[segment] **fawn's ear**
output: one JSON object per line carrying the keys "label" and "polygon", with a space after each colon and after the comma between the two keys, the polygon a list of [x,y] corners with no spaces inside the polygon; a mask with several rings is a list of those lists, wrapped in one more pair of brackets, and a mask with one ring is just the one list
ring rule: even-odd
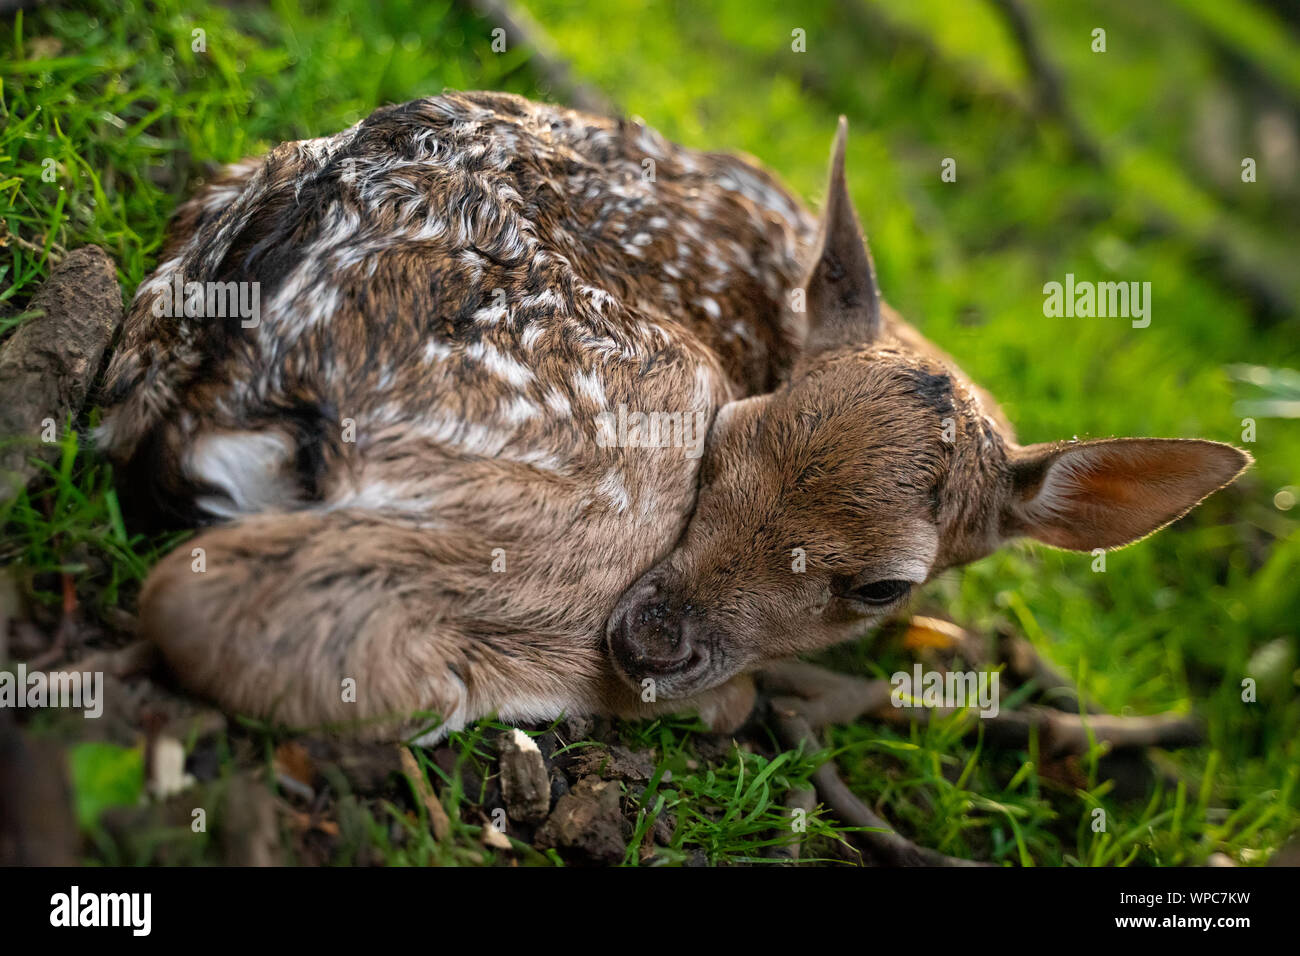
{"label": "fawn's ear", "polygon": [[1166,439],[1109,439],[1092,441],[1035,445],[1011,450],[1011,492],[1003,510],[1003,532],[1006,537],[1028,536],[1057,547],[1081,551],[1120,547],[1140,539],[1185,514],[1205,497],[1234,480],[1253,461],[1248,454],[1228,445],[1210,441]]}
{"label": "fawn's ear", "polygon": [[841,115],[832,153],[826,201],[811,267],[805,281],[808,332],[804,348],[805,356],[839,346],[870,342],[877,335],[880,323],[880,304],[872,261],[847,190],[844,168],[847,120]]}

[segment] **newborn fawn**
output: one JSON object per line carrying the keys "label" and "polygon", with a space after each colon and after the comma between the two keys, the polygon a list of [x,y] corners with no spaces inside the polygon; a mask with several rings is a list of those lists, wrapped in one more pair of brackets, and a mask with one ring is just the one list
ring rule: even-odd
{"label": "newborn fawn", "polygon": [[[140,597],[140,625],[186,685],[233,711],[299,725],[345,722],[372,735],[458,727],[493,712],[510,721],[543,721],[565,712],[634,715],[692,709],[719,728],[742,721],[753,703],[753,673],[769,662],[852,638],[899,610],[915,587],[1020,535],[1079,551],[1119,547],[1163,527],[1243,471],[1249,456],[1227,445],[1197,440],[1117,439],[1020,446],[992,400],[880,300],[869,255],[845,186],[842,120],[820,223],[767,173],[741,158],[679,148],[638,122],[608,120],[503,94],[467,92],[383,108],[341,134],[278,146],[263,159],[240,162],[178,210],[159,268],[138,290],[109,373],[101,444],[119,465],[125,490],[166,518],[205,526],[155,568]],[[212,288],[257,304],[257,310],[211,309]]]}

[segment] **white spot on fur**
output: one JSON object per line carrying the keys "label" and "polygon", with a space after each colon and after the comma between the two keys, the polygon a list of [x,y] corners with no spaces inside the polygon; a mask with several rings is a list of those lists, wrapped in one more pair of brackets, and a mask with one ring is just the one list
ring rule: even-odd
{"label": "white spot on fur", "polygon": [[522,397],[515,397],[504,410],[503,417],[508,424],[515,425],[521,425],[540,416],[541,410],[537,405]]}
{"label": "white spot on fur", "polygon": [[606,291],[597,287],[587,286],[581,286],[579,291],[588,297],[593,307],[599,312],[603,312],[606,306],[614,303],[613,297]]}
{"label": "white spot on fur", "polygon": [[594,371],[589,373],[579,371],[574,373],[572,380],[574,388],[578,395],[585,397],[598,409],[607,407],[608,401],[603,383]]}
{"label": "white spot on fur", "polygon": [[452,353],[451,347],[435,340],[429,340],[425,345],[422,353],[423,361],[427,364],[431,364],[447,359]]}
{"label": "white spot on fur", "polygon": [[599,484],[598,489],[601,495],[614,507],[615,511],[621,514],[627,511],[631,504],[631,500],[620,472],[616,470],[609,470]]}
{"label": "white spot on fur", "polygon": [[435,416],[414,424],[409,428],[412,434],[422,436],[466,454],[490,457],[498,455],[514,434],[499,432],[479,424],[458,419]]}
{"label": "white spot on fur", "polygon": [[466,347],[466,355],[481,362],[488,371],[517,387],[522,387],[535,380],[534,373],[526,366],[489,344],[479,342]]}
{"label": "white spot on fur", "polygon": [[545,330],[542,322],[532,322],[525,328],[521,337],[521,345],[526,349],[533,349],[541,336]]}
{"label": "white spot on fur", "polygon": [[567,470],[567,462],[559,456],[542,450],[533,450],[519,454],[505,454],[498,456],[505,460],[526,465],[544,471],[560,474],[565,474]]}
{"label": "white spot on fur", "polygon": [[551,389],[546,396],[545,401],[548,408],[558,416],[566,419],[572,417],[572,407],[567,397],[562,393],[555,389]]}
{"label": "white spot on fur", "polygon": [[501,322],[507,318],[509,314],[509,307],[503,304],[499,306],[483,308],[475,312],[472,317],[475,322],[481,325],[493,326]]}
{"label": "white spot on fur", "polygon": [[567,312],[567,306],[564,300],[555,289],[546,289],[536,294],[526,297],[521,301],[525,307],[542,309],[557,312]]}
{"label": "white spot on fur", "polygon": [[287,471],[294,452],[290,442],[282,433],[272,431],[252,432],[210,432],[202,434],[196,439],[185,461],[185,472],[189,477],[222,490],[224,497],[204,496],[198,503],[212,514],[223,517],[292,507],[296,502],[295,486]]}

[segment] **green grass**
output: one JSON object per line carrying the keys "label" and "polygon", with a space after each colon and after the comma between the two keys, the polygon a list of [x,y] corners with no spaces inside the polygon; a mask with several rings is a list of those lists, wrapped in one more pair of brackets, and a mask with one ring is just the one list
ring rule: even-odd
{"label": "green grass", "polygon": [[[759,860],[780,824],[783,795],[831,752],[852,785],[918,841],[948,853],[1033,865],[1200,864],[1214,851],[1260,863],[1300,828],[1300,709],[1294,672],[1300,615],[1300,548],[1295,509],[1281,510],[1300,467],[1300,420],[1267,416],[1249,379],[1236,381],[1228,366],[1300,367],[1294,249],[1300,246],[1300,180],[1266,150],[1255,118],[1271,109],[1295,116],[1300,39],[1259,5],[1175,0],[1028,5],[1083,127],[1103,152],[1100,166],[1076,158],[1054,120],[1030,115],[1028,75],[998,16],[978,0],[905,4],[816,0],[799,8],[726,0],[703,5],[657,0],[595,12],[556,0],[526,0],[581,78],[671,137],[698,147],[739,149],[758,157],[815,205],[836,115],[849,115],[851,185],[887,299],[1000,398],[1025,441],[1118,434],[1201,437],[1243,444],[1243,417],[1257,418],[1251,475],[1177,526],[1107,558],[1104,574],[1092,571],[1092,557],[1017,546],[931,584],[922,601],[974,630],[1010,629],[1027,637],[1106,708],[1120,714],[1194,710],[1208,725],[1208,745],[1171,757],[1181,783],[1122,801],[1096,775],[1096,753],[1080,764],[1082,787],[1052,782],[1038,752],[997,753],[962,738],[954,722],[906,731],[864,723],[834,729],[824,755],[698,757],[689,723],[672,720],[626,729],[660,753],[660,774],[641,799],[637,838],[665,811],[680,821],[665,862]],[[339,130],[381,104],[455,87],[540,92],[524,51],[491,54],[488,26],[447,3],[362,1],[234,6],[166,0],[35,11],[0,27],[0,197],[10,240],[0,255],[0,335],[5,333],[51,266],[48,252],[94,241],[111,253],[128,297],[155,262],[168,213],[211,168],[286,140]],[[83,606],[126,605],[150,563],[172,542],[144,540],[123,528],[106,466],[69,431],[47,481],[8,507],[2,553],[42,602],[58,602],[62,574],[73,575]],[[440,846],[398,806],[349,805],[348,841],[395,863],[480,862],[488,857],[458,809],[474,801],[446,779],[457,838]],[[1151,328],[1133,330],[1125,320],[1043,318],[1041,286],[1070,272],[1084,279],[1151,281],[1155,300]],[[866,642],[833,655],[842,667],[884,675],[904,662]],[[1257,308],[1239,280],[1242,269],[1265,277],[1285,296],[1286,310]],[[838,833],[815,814],[815,846],[840,859]],[[1241,680],[1261,673],[1277,659],[1254,704],[1241,701]],[[1259,182],[1240,182],[1241,157],[1259,159]],[[1107,53],[1090,52],[1093,27],[1107,28]],[[957,183],[939,180],[943,158],[957,159]],[[808,53],[791,52],[793,29],[806,31]],[[1106,833],[1091,828],[1095,808],[1106,811]],[[192,51],[193,30],[205,30],[206,52]],[[469,760],[482,740],[461,739]]]}
{"label": "green grass", "polygon": [[43,476],[4,507],[5,536],[0,547],[0,560],[17,562],[28,576],[30,595],[43,604],[56,607],[62,600],[62,575],[70,575],[75,579],[79,599],[97,612],[118,605],[124,597],[131,597],[155,560],[177,539],[174,535],[151,540],[142,535],[129,533],[124,523],[109,465],[83,450],[81,432],[65,426],[59,440],[56,463],[38,462]]}
{"label": "green grass", "polygon": [[654,865],[678,865],[697,857],[711,864],[771,864],[773,850],[798,842],[805,844],[800,859],[817,861],[816,851],[833,845],[839,852],[833,859],[853,858],[855,853],[845,839],[850,830],[829,818],[820,806],[796,824],[783,802],[791,790],[812,790],[811,775],[830,754],[784,751],[771,758],[737,746],[730,748],[721,760],[705,761],[694,749],[694,735],[703,728],[694,719],[668,718],[626,726],[624,737],[635,749],[653,748],[659,756],[658,765],[644,792],[636,796],[637,816],[626,860],[629,865],[641,862],[640,851],[658,816],[667,813],[673,824],[670,842],[654,851]]}

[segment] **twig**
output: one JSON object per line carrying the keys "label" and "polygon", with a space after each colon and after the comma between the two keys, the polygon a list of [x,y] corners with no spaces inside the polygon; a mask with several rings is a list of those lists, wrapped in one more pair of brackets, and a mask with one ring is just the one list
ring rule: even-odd
{"label": "twig", "polygon": [[48,250],[41,244],[35,243],[9,231],[7,223],[0,221],[0,247],[7,245],[11,242],[39,257],[48,257],[51,263],[56,265],[67,256],[67,250],[56,242],[51,241]]}
{"label": "twig", "polygon": [[[884,707],[889,698],[890,688],[887,681],[872,681],[833,672],[794,659],[770,665],[759,673],[765,691],[779,693],[770,702],[771,713],[782,741],[786,747],[817,751],[823,747],[814,729],[826,724],[851,722],[863,714]],[[864,828],[858,835],[879,861],[888,865],[911,866],[977,866],[983,864],[951,857],[917,845],[893,831],[892,827],[857,798],[839,776],[833,761],[828,760],[812,775],[818,794],[842,822],[850,826]]]}
{"label": "twig", "polygon": [[409,778],[419,798],[429,814],[430,822],[436,840],[441,842],[449,836],[451,829],[449,817],[414,756],[406,745],[398,745],[399,757],[403,774]]}
{"label": "twig", "polygon": [[1002,15],[1020,52],[1032,82],[1036,104],[1040,113],[1053,119],[1063,127],[1075,152],[1084,160],[1093,165],[1102,165],[1102,149],[1084,130],[1077,116],[1067,102],[1061,73],[1049,59],[1037,37],[1027,11],[1019,0],[989,0],[990,4]]}
{"label": "twig", "polygon": [[108,345],[122,319],[122,301],[114,264],[96,245],[76,249],[61,262],[31,300],[31,309],[42,316],[20,325],[0,350],[0,503],[16,493],[36,471],[29,459],[33,453],[51,460],[58,454],[59,443],[40,441],[48,422],[61,429],[68,417],[78,414]]}

